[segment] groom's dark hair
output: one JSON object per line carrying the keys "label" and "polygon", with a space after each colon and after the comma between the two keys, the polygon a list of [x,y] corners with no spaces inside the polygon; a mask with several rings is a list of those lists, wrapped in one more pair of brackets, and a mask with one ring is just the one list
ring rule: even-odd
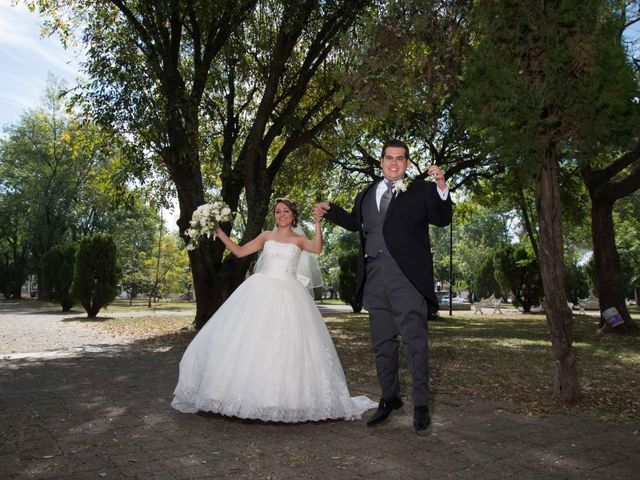
{"label": "groom's dark hair", "polygon": [[406,143],[403,142],[397,139],[392,139],[387,141],[383,144],[381,157],[382,159],[385,155],[386,150],[388,147],[392,147],[403,148],[405,152],[405,155],[406,159],[410,159],[409,148]]}

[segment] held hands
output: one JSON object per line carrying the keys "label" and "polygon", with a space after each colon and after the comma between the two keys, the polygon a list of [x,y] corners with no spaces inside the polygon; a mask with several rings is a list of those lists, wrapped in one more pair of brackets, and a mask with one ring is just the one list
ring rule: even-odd
{"label": "held hands", "polygon": [[319,202],[314,208],[314,218],[318,221],[323,218],[330,208],[330,206],[329,202]]}

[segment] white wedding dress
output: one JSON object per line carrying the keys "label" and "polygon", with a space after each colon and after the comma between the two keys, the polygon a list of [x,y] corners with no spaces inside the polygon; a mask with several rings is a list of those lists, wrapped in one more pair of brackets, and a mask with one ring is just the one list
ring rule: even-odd
{"label": "white wedding dress", "polygon": [[343,370],[333,344],[321,315],[303,284],[297,280],[295,272],[301,251],[296,245],[269,240],[265,242],[261,270],[244,281],[203,327],[187,348],[180,363],[179,379],[171,406],[182,412],[190,413],[205,411],[243,418],[282,422],[298,422],[328,419],[357,419],[366,410],[378,406],[365,396],[350,397]]}

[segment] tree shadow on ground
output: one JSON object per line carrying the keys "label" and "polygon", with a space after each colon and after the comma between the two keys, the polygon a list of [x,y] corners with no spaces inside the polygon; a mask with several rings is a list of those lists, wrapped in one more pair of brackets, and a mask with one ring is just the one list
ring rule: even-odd
{"label": "tree shadow on ground", "polygon": [[[173,333],[138,341],[112,349],[59,358],[0,360],[0,417],[3,426],[0,437],[3,454],[2,473],[10,478],[95,478],[99,473],[108,478],[169,476],[205,478],[251,476],[275,472],[279,478],[333,478],[338,471],[341,478],[367,478],[381,472],[394,472],[400,462],[411,471],[403,472],[405,478],[422,478],[427,471],[435,472],[428,462],[441,455],[466,465],[470,457],[475,462],[479,451],[487,455],[487,442],[473,440],[474,433],[492,443],[497,435],[501,456],[508,447],[509,428],[519,436],[525,427],[534,435],[548,436],[549,432],[530,417],[509,417],[494,430],[488,430],[482,417],[475,417],[476,423],[468,424],[466,412],[457,410],[443,420],[438,436],[419,438],[410,430],[410,414],[398,415],[382,430],[367,429],[362,422],[313,422],[301,424],[283,424],[241,420],[210,414],[196,415],[182,414],[169,407],[177,380],[179,359],[196,332],[186,329]],[[372,370],[372,356],[361,324],[351,335],[345,325],[338,349],[348,373],[357,369]],[[519,451],[517,455],[528,455],[540,464],[539,457],[559,458],[567,453],[566,441],[529,451]],[[567,435],[589,439],[588,431],[593,425],[583,421],[570,419],[560,425]],[[566,479],[577,465],[574,461],[555,465],[550,473]],[[443,355],[435,351],[435,366],[444,364]],[[581,467],[589,472],[594,465],[581,459]],[[453,347],[447,346],[450,356],[461,355]],[[484,367],[489,378],[493,373],[490,365]],[[349,338],[358,340],[352,347]]]}
{"label": "tree shadow on ground", "polygon": [[68,322],[91,323],[98,323],[112,320],[116,317],[111,317],[105,316],[95,317],[91,318],[86,316],[81,316],[83,317],[77,316],[79,317],[71,317],[63,319],[62,322]]}

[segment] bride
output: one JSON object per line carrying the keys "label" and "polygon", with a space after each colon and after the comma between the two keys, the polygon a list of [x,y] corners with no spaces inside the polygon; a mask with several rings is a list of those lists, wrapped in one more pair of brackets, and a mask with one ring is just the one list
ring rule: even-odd
{"label": "bride", "polygon": [[357,419],[366,410],[378,406],[366,397],[350,397],[343,370],[333,344],[320,313],[296,273],[302,252],[321,253],[322,239],[319,216],[315,216],[315,235],[311,240],[293,230],[298,220],[296,204],[288,199],[278,198],[274,206],[275,230],[262,232],[259,236],[242,246],[237,245],[220,229],[216,229],[215,234],[235,256],[243,257],[263,249],[259,270],[242,283],[210,319],[187,347],[180,364],[179,379],[171,406],[184,413],[207,411],[241,418],[283,422],[298,422],[331,419]]}

